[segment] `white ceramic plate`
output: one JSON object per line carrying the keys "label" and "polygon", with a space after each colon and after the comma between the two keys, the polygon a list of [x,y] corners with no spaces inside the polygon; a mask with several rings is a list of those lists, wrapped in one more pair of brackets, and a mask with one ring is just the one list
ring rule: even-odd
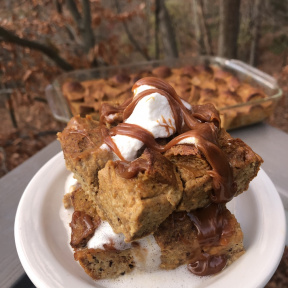
{"label": "white ceramic plate", "polygon": [[64,193],[66,180],[69,174],[66,170],[62,152],[59,153],[41,168],[28,185],[22,197],[18,207],[15,223],[15,241],[20,260],[27,274],[35,285],[42,288],[79,287],[83,288],[94,287],[173,287],[221,287],[248,288],[263,287],[271,277],[276,269],[283,253],[285,238],[285,218],[282,203],[273,184],[262,169],[256,178],[251,182],[249,190],[236,198],[229,203],[229,208],[236,216],[241,225],[244,235],[244,244],[247,252],[224,271],[216,275],[208,277],[197,277],[186,271],[185,267],[168,272],[164,271],[127,275],[115,280],[93,281],[83,270],[78,263],[74,261],[72,252],[69,246],[69,241],[62,215],[62,198]]}

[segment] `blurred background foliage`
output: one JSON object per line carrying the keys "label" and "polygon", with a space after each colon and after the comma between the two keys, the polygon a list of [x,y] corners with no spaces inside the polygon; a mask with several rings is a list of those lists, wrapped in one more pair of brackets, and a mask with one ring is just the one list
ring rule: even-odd
{"label": "blurred background foliage", "polygon": [[44,92],[47,85],[58,75],[70,70],[113,65],[173,57],[194,56],[205,54],[239,59],[259,68],[277,78],[284,91],[284,96],[275,114],[269,122],[288,132],[287,91],[288,68],[287,64],[288,48],[288,0],[282,0],[182,0],[53,0],[2,0],[0,8],[0,112],[2,125],[0,125],[0,177],[55,139],[55,133],[63,128],[62,124],[54,120],[47,105]]}

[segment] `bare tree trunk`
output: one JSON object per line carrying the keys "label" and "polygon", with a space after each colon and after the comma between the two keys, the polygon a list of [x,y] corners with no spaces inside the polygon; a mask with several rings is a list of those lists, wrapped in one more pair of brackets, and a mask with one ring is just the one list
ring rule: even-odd
{"label": "bare tree trunk", "polygon": [[155,59],[159,59],[160,54],[159,43],[159,16],[160,10],[159,1],[156,1],[155,4]]}
{"label": "bare tree trunk", "polygon": [[11,43],[14,43],[20,46],[31,48],[31,49],[40,51],[41,52],[47,56],[52,60],[61,68],[66,71],[73,70],[73,66],[71,65],[58,55],[57,51],[50,47],[40,43],[26,39],[18,37],[17,35],[10,31],[9,31],[2,27],[0,27],[0,37],[2,38],[2,42],[3,41]]}
{"label": "bare tree trunk", "polygon": [[5,3],[6,9],[7,11],[11,11],[12,9],[12,1],[10,0],[6,0]]}
{"label": "bare tree trunk", "polygon": [[205,19],[203,4],[202,0],[196,0],[197,6],[197,10],[199,17],[200,26],[203,37],[203,42],[205,50],[205,53],[208,55],[213,55],[211,40],[211,39],[207,25]]}
{"label": "bare tree trunk", "polygon": [[199,43],[200,45],[201,39],[201,33],[198,16],[197,0],[192,0],[193,14],[194,33],[197,43]]}
{"label": "bare tree trunk", "polygon": [[165,0],[156,0],[155,3],[159,21],[159,28],[161,33],[165,55],[169,57],[178,57],[178,51],[177,47],[176,40],[172,24],[171,19],[165,4]]}
{"label": "bare tree trunk", "polygon": [[145,27],[145,41],[147,45],[150,45],[151,39],[151,33],[150,35],[151,28],[151,24],[149,20],[149,16],[151,9],[151,3],[152,5],[151,1],[147,0],[145,2],[145,12],[146,16]]}
{"label": "bare tree trunk", "polygon": [[[130,41],[138,52],[140,52],[140,53],[146,60],[150,60],[150,58],[149,56],[144,49],[141,48],[137,41],[134,37],[129,28],[126,22],[124,20],[123,22],[123,26],[128,37]],[[121,12],[120,6],[118,0],[114,0],[116,8],[118,13],[122,13]]]}
{"label": "bare tree trunk", "polygon": [[[286,48],[283,54],[282,67],[286,66],[287,64],[288,53],[288,49]],[[286,97],[287,98],[288,100],[288,97]]]}
{"label": "bare tree trunk", "polygon": [[237,58],[237,42],[239,30],[240,12],[240,4],[241,0],[220,0],[220,23],[219,28],[218,51],[218,55],[223,57],[232,58]]}
{"label": "bare tree trunk", "polygon": [[75,2],[73,1],[75,0],[66,0],[66,3],[71,15],[79,30],[83,29],[82,28],[82,18],[80,13],[79,12]]}
{"label": "bare tree trunk", "polygon": [[90,5],[89,0],[82,0],[83,10],[83,25],[84,33],[83,31],[84,44],[87,50],[88,53],[90,49],[94,47],[95,41],[91,24],[91,16]]}
{"label": "bare tree trunk", "polygon": [[255,66],[256,66],[258,61],[257,52],[258,45],[260,34],[259,35],[260,30],[261,20],[261,5],[262,1],[260,0],[255,0],[253,9],[252,18],[252,27],[251,32],[252,36],[252,40],[250,48],[250,53],[249,64]]}
{"label": "bare tree trunk", "polygon": [[75,23],[76,23],[78,29],[81,35],[83,40],[83,44],[84,48],[87,53],[94,47],[95,43],[95,41],[93,31],[91,25],[91,16],[90,5],[89,0],[82,0],[82,3],[83,17],[80,13],[74,0],[66,0],[66,3],[69,10]]}
{"label": "bare tree trunk", "polygon": [[55,7],[58,14],[62,14],[63,12],[62,2],[58,0],[53,0],[54,4]]}

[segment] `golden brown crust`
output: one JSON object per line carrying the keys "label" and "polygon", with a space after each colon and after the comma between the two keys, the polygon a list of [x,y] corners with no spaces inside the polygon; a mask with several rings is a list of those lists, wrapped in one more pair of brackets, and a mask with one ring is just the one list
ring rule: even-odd
{"label": "golden brown crust", "polygon": [[177,208],[179,210],[185,210],[189,211],[197,208],[206,206],[210,202],[209,195],[212,189],[212,179],[207,173],[211,168],[209,164],[195,146],[187,145],[178,145],[174,146],[165,153],[165,157],[175,164],[178,172],[183,183],[183,195],[180,203]]}
{"label": "golden brown crust", "polygon": [[250,182],[257,174],[263,161],[263,159],[256,153],[245,143],[241,139],[237,138],[232,138],[230,134],[226,132],[222,128],[219,139],[219,143],[221,147],[227,156],[230,164],[232,166],[234,178],[237,185],[237,189],[236,196],[243,192],[247,190]]}
{"label": "golden brown crust", "polygon": [[85,271],[89,276],[96,280],[98,279],[115,278],[130,272],[132,271],[135,265],[133,257],[130,250],[124,250],[120,251],[116,250],[109,250],[89,249],[85,248],[85,249],[77,251],[74,255],[75,260],[78,261]]}
{"label": "golden brown crust", "polygon": [[221,235],[219,242],[212,245],[207,245],[201,246],[197,238],[197,231],[187,213],[183,212],[175,212],[172,214],[162,223],[154,234],[156,240],[161,249],[161,269],[174,269],[181,265],[190,263],[200,258],[202,254],[206,253],[212,256],[215,255],[225,255],[229,264],[233,262],[245,252],[243,245],[243,234],[239,224],[236,219],[226,207],[224,210],[223,217],[226,227],[223,228],[226,232]]}

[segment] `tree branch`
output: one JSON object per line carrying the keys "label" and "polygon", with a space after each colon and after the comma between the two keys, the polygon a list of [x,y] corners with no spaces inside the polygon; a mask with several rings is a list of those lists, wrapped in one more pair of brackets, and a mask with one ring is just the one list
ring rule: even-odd
{"label": "tree branch", "polygon": [[69,24],[67,24],[66,23],[65,28],[68,34],[70,40],[75,41],[78,45],[83,46],[83,44],[81,40],[77,34],[76,30]]}
{"label": "tree branch", "polygon": [[[133,35],[130,31],[126,22],[124,20],[122,23],[129,40],[140,54],[147,60],[150,60],[150,58],[148,54],[143,50],[133,36]],[[117,11],[117,13],[121,13],[120,5],[119,4],[118,0],[114,0]]]}
{"label": "tree branch", "polygon": [[10,94],[6,94],[6,99],[7,103],[6,101],[8,107],[10,118],[13,125],[13,127],[17,129],[18,128],[18,124],[16,119],[15,114],[13,102],[11,98]]}
{"label": "tree branch", "polygon": [[22,38],[18,37],[17,35],[10,31],[2,27],[0,27],[0,36],[7,42],[16,44],[20,46],[27,47],[31,49],[36,50],[41,52],[47,56],[52,60],[61,68],[66,71],[73,70],[73,66],[67,62],[61,57],[58,54],[55,50],[43,44],[37,42]]}

